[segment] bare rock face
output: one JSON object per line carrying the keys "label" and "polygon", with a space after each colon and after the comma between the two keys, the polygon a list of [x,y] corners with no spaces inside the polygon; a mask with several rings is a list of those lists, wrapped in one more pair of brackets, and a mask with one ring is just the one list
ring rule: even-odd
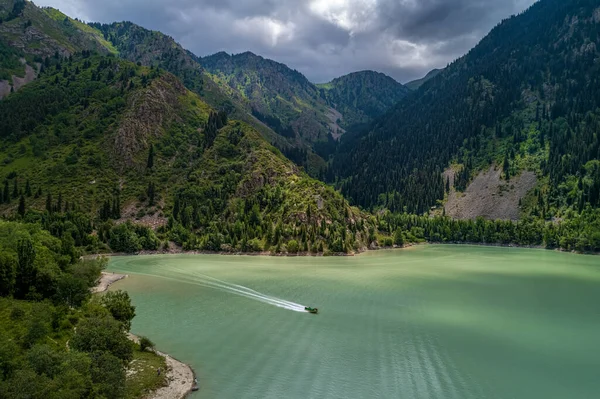
{"label": "bare rock face", "polygon": [[135,156],[140,150],[149,148],[149,138],[161,136],[167,123],[177,118],[178,98],[187,92],[183,84],[171,75],[166,75],[156,80],[148,88],[135,92],[130,99],[123,119],[117,131],[114,141],[114,150],[118,161],[124,168],[133,166]]}
{"label": "bare rock face", "polygon": [[[13,75],[12,80],[12,87],[9,81],[3,80],[0,81],[0,100],[9,95],[12,89],[16,91],[36,79],[38,74],[36,70],[29,65],[25,64],[25,77],[20,77]],[[25,63],[24,58],[21,62]]]}
{"label": "bare rock face", "polygon": [[9,94],[10,94],[11,88],[11,86],[7,80],[0,80],[0,100],[1,100]]}
{"label": "bare rock face", "polygon": [[[489,219],[518,220],[520,216],[519,200],[525,197],[529,191],[533,189],[537,183],[537,178],[534,172],[526,171],[508,181],[500,179],[502,172],[491,167],[488,171],[481,172],[468,187],[464,193],[459,193],[452,189],[445,207],[445,214],[455,219],[474,219],[480,216]],[[447,170],[446,174],[453,183],[453,173]]]}
{"label": "bare rock face", "polygon": [[31,82],[36,79],[37,75],[37,73],[31,66],[27,65],[25,65],[26,72],[24,77],[21,77],[13,76],[13,86],[15,90],[16,91],[23,87],[25,85]]}

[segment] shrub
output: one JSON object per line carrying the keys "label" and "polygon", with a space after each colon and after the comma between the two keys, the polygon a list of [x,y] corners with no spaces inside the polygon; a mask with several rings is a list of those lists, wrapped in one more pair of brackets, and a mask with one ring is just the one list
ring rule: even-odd
{"label": "shrub", "polygon": [[10,319],[14,321],[20,320],[24,317],[25,313],[23,309],[19,307],[13,307],[10,314]]}
{"label": "shrub", "polygon": [[144,350],[149,349],[153,350],[155,345],[150,339],[144,336],[141,336],[139,342],[140,347],[140,351],[146,351]]}
{"label": "shrub", "polygon": [[297,241],[295,240],[290,240],[287,245],[288,252],[291,253],[297,253],[299,249],[299,245]]}

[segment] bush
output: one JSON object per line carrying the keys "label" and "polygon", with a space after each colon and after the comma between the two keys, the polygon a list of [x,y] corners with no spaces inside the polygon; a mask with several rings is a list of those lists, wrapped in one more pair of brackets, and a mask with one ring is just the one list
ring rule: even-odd
{"label": "bush", "polygon": [[16,306],[12,308],[10,315],[10,319],[14,321],[20,320],[24,317],[25,313],[23,309],[19,307]]}
{"label": "bush", "polygon": [[253,239],[248,241],[247,246],[248,251],[251,252],[260,252],[264,249],[260,240],[256,238]]}
{"label": "bush", "polygon": [[146,351],[144,350],[149,349],[153,350],[155,345],[150,339],[144,336],[141,336],[139,342],[140,347],[140,351]]}
{"label": "bush", "polygon": [[289,253],[297,253],[299,249],[299,245],[297,241],[295,240],[290,240],[287,245],[287,249]]}

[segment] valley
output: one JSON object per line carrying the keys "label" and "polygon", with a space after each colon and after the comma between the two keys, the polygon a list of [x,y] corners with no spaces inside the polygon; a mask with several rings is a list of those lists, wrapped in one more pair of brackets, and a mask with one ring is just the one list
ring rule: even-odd
{"label": "valley", "polygon": [[[360,68],[349,74],[337,47],[326,45],[319,58],[307,55],[304,72],[250,50],[195,54],[177,41],[191,42],[129,21],[87,22],[26,0],[0,0],[0,303],[0,398],[49,397],[64,388],[65,398],[140,398],[166,385],[165,377],[151,368],[166,367],[151,341],[129,342],[129,331],[153,334],[162,349],[184,357],[205,342],[227,346],[217,335],[225,331],[242,355],[235,363],[206,348],[184,360],[208,375],[206,397],[243,397],[245,384],[253,397],[299,397],[308,389],[314,397],[367,396],[375,389],[367,375],[387,370],[380,398],[401,392],[408,397],[551,397],[558,392],[586,398],[596,387],[583,369],[567,376],[547,363],[570,364],[558,347],[561,338],[575,339],[589,314],[578,294],[596,283],[595,269],[600,248],[600,5],[591,0],[540,0],[516,15],[503,19],[468,52],[443,66],[420,64],[421,78],[403,84],[385,73]],[[534,290],[550,278],[549,288],[536,291],[540,298],[554,298],[552,291],[574,293],[563,308],[579,317],[567,328],[547,310],[527,332],[504,335],[479,326],[474,318],[500,311],[526,320],[511,300],[501,303],[485,294],[483,287],[494,286],[502,296]],[[234,301],[267,326],[285,319],[282,329],[309,328],[317,343],[287,331],[292,340],[270,335],[258,359],[265,362],[256,381],[250,378],[253,349],[228,329],[238,323]],[[213,320],[220,328],[202,330],[202,342],[178,342],[169,338],[175,321],[153,327],[153,315],[166,309],[156,298],[186,310],[188,295],[215,306],[193,308],[203,320]],[[562,387],[542,387],[541,379],[524,380],[510,369],[510,359],[521,356],[514,346],[539,346],[552,355],[522,359],[566,379]],[[342,331],[334,324],[319,324],[327,313],[300,322],[284,311],[319,305],[320,300],[342,326],[355,320],[347,306],[374,313],[362,320],[375,328]],[[134,275],[103,293],[91,294],[105,269]],[[288,346],[302,361],[299,367],[286,366],[269,385],[277,363],[265,357],[285,358]],[[589,361],[588,335],[570,349],[574,363]],[[497,357],[506,383],[495,378],[478,353]],[[274,26],[280,40],[297,40],[297,25]],[[489,347],[495,339],[512,339],[507,357]],[[332,366],[341,360],[350,362],[353,385]],[[400,279],[406,276],[432,296],[430,302]],[[307,66],[340,55],[326,72]],[[223,388],[227,373],[241,373],[240,382]],[[374,23],[348,35],[349,42],[378,26]],[[359,351],[363,364],[345,355],[341,346]],[[257,339],[269,332],[243,319]],[[411,343],[405,357],[398,354],[397,338]],[[481,343],[470,346],[458,338],[463,330]],[[449,244],[538,248],[531,251]],[[305,366],[321,360],[322,378]],[[369,351],[394,354],[377,363]],[[538,300],[523,294],[522,300],[533,311]],[[456,359],[463,347],[472,355],[463,364]],[[350,29],[351,21],[337,18],[337,29]],[[154,256],[97,258],[104,254]],[[385,60],[355,57],[359,64]],[[138,375],[130,369],[135,362],[144,365]],[[372,348],[356,348],[358,342],[374,342]],[[474,374],[488,385],[471,384]],[[326,386],[329,377],[338,382],[335,389]],[[457,297],[459,287],[473,296]],[[196,320],[182,326],[185,336]],[[400,325],[408,325],[411,331],[399,334]],[[104,338],[88,345],[90,335]],[[437,317],[421,317],[425,308]],[[453,286],[457,275],[468,280]],[[222,37],[213,32],[206,42]]]}

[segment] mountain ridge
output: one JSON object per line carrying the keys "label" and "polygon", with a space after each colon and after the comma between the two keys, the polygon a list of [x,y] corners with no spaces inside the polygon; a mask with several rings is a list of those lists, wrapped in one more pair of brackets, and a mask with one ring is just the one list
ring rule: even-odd
{"label": "mountain ridge", "polygon": [[[441,173],[453,164],[461,171],[456,178],[457,189],[462,192],[475,174],[493,164],[502,168],[505,181],[523,170],[535,171],[540,179],[539,185],[523,201],[522,216],[549,218],[560,217],[571,210],[582,212],[587,204],[598,207],[597,189],[599,177],[594,165],[599,157],[597,139],[593,134],[596,124],[595,105],[599,99],[593,93],[599,81],[595,78],[598,67],[593,61],[598,57],[598,5],[591,1],[583,0],[565,2],[545,0],[533,4],[526,12],[503,21],[466,55],[452,63],[411,97],[411,101],[402,101],[376,122],[367,134],[342,140],[339,151],[334,158],[332,175],[337,176],[338,186],[356,204],[366,207],[388,207],[393,210],[423,213],[440,204],[449,189]],[[576,188],[573,182],[581,180]]]}

